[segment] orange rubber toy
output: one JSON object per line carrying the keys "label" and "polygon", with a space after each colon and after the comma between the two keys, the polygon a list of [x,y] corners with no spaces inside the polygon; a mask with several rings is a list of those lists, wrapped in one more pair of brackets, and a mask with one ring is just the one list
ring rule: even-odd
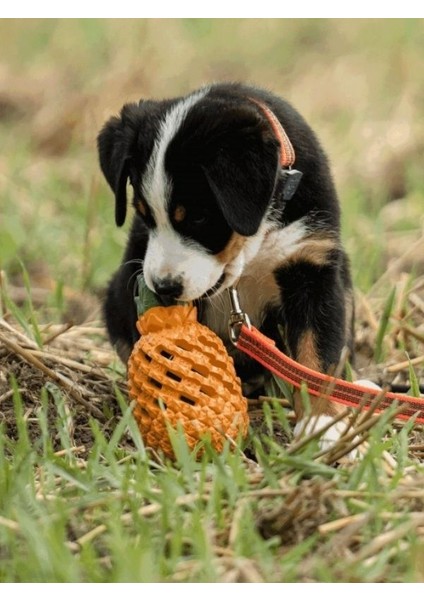
{"label": "orange rubber toy", "polygon": [[236,375],[233,362],[220,338],[208,328],[197,321],[196,307],[179,305],[167,307],[157,306],[157,298],[147,288],[142,277],[138,277],[139,293],[138,302],[139,318],[136,326],[141,335],[133,350],[128,363],[128,385],[130,398],[136,401],[134,415],[146,446],[156,451],[161,450],[168,457],[175,458],[167,427],[177,430],[179,423],[182,428],[189,448],[193,449],[204,436],[208,437],[215,450],[222,451],[226,439],[234,440],[246,436],[249,423],[246,400],[242,395],[240,379]]}

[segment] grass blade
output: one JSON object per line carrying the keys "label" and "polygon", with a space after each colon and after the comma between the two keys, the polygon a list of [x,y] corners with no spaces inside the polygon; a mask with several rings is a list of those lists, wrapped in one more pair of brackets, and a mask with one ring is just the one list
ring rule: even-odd
{"label": "grass blade", "polygon": [[393,310],[396,293],[396,288],[394,287],[388,297],[386,302],[384,306],[383,312],[380,320],[379,327],[376,338],[374,355],[374,359],[378,364],[382,361],[384,357],[383,344],[384,338],[387,332],[390,318]]}

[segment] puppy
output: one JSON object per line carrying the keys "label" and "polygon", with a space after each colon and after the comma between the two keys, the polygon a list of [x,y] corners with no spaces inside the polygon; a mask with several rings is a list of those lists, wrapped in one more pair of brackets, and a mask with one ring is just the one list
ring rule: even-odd
{"label": "puppy", "polygon": [[[105,319],[110,338],[122,360],[126,362],[139,335],[135,326],[137,318],[134,300],[136,275],[142,271],[147,285],[168,304],[177,301],[195,301],[199,307],[200,319],[223,339],[234,359],[237,372],[249,393],[257,393],[266,373],[262,367],[233,348],[228,337],[227,326],[230,309],[226,288],[237,285],[242,307],[257,328],[275,341],[280,349],[308,367],[323,372],[330,372],[338,365],[344,347],[352,350],[353,300],[349,263],[340,240],[339,203],[326,157],[311,128],[289,103],[265,90],[240,84],[222,83],[204,87],[184,97],[127,104],[122,109],[119,117],[112,117],[97,136],[101,169],[115,196],[115,216],[118,227],[124,224],[127,208],[127,182],[132,186],[134,217],[123,261],[109,283],[104,308]],[[338,408],[325,400],[312,399],[312,410],[316,427],[322,427]],[[302,404],[299,397],[295,403],[298,432],[304,428]],[[297,181],[287,184],[294,173]]]}

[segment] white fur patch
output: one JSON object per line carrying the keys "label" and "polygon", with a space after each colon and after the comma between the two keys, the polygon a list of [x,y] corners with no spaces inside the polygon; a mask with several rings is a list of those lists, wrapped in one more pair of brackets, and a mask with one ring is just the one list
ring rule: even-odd
{"label": "white fur patch", "polygon": [[359,379],[361,380],[356,380],[354,383],[363,387],[367,387],[372,389],[375,390],[382,390],[382,388],[375,383],[369,380],[363,379]]}
{"label": "white fur patch", "polygon": [[[311,417],[304,417],[298,421],[294,429],[294,434],[295,438],[302,436],[308,436],[326,427],[329,423],[333,421],[333,417],[326,415],[318,415]],[[341,436],[347,432],[347,425],[345,421],[339,421],[330,427],[319,437],[318,442],[321,451],[329,451],[336,445]],[[361,450],[359,446],[346,455],[346,458],[350,460],[356,460],[361,457]],[[353,439],[350,443],[357,440]]]}
{"label": "white fur patch", "polygon": [[[298,421],[294,429],[294,436],[297,437],[310,435],[322,429],[334,419],[327,415],[318,415],[314,417],[304,417]],[[320,436],[319,441],[319,446],[322,451],[328,451],[337,443],[341,436],[347,432],[347,425],[345,421],[340,421],[335,423]],[[381,390],[382,388],[373,382],[365,379],[361,379],[353,382],[363,387],[375,390]],[[345,456],[350,460],[357,460],[362,456],[363,450],[360,445]],[[357,441],[357,437],[349,442]]]}
{"label": "white fur patch", "polygon": [[223,266],[199,244],[185,240],[175,232],[169,218],[168,205],[172,191],[172,182],[165,170],[165,156],[167,148],[192,107],[209,92],[209,87],[205,88],[185,98],[178,103],[166,114],[161,126],[143,178],[143,194],[149,206],[156,224],[155,229],[150,232],[144,263],[144,275],[148,286],[154,290],[153,279],[171,278],[181,280],[183,285],[183,294],[179,300],[186,301],[191,301],[201,296],[217,282],[223,271]]}

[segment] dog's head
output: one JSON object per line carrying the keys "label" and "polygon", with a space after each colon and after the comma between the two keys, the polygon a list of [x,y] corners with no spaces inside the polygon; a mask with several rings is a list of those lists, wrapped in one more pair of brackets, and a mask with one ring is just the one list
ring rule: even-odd
{"label": "dog's head", "polygon": [[134,191],[133,201],[137,216],[149,232],[147,249],[144,259],[144,276],[149,287],[160,295],[187,301],[210,295],[234,283],[241,274],[248,254],[254,254],[264,234],[264,226],[278,175],[279,146],[268,121],[252,100],[220,96],[205,89],[185,98],[160,102],[147,101],[124,106],[119,117],[111,118],[99,134],[98,143],[100,162],[104,174],[115,195],[117,226],[125,223],[128,180]]}

